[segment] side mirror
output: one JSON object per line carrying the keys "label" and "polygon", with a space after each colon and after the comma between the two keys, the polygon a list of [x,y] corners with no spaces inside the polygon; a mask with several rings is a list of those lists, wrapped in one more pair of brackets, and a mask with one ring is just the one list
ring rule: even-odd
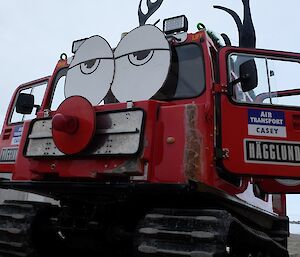
{"label": "side mirror", "polygon": [[255,61],[252,59],[253,60],[249,60],[240,65],[239,74],[240,72],[240,80],[242,91],[245,92],[252,90],[257,87],[258,83],[258,80],[257,69]]}
{"label": "side mirror", "polygon": [[16,105],[16,112],[22,114],[31,114],[34,107],[35,107],[34,102],[34,96],[30,94],[20,93],[17,100]]}

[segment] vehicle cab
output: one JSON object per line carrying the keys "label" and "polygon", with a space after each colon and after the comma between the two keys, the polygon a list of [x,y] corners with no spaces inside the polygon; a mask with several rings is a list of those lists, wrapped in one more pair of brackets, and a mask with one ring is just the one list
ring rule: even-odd
{"label": "vehicle cab", "polygon": [[[297,67],[298,54],[230,47],[218,48],[202,27],[197,33],[187,33],[185,16],[165,20],[165,32],[151,25],[141,26],[126,34],[115,49],[111,48],[106,40],[98,36],[75,41],[72,47],[73,57],[62,55],[51,77],[21,86],[15,93],[8,112],[2,137],[7,139],[1,150],[1,171],[13,171],[13,180],[59,180],[80,178],[97,181],[115,180],[153,183],[184,184],[194,181],[223,190],[233,195],[243,194],[250,184],[274,192],[265,183],[277,185],[289,178],[297,179],[298,138],[297,129],[297,107],[293,108],[293,103],[285,104],[281,100],[285,97],[295,97],[298,93],[297,89],[272,89],[274,77],[283,75],[284,67]],[[40,102],[31,92],[44,84]],[[21,114],[21,121],[14,123],[10,120],[18,110]],[[174,31],[172,24],[181,19],[183,26]],[[298,191],[298,181],[287,189]],[[35,119],[26,121],[25,116],[33,113]],[[278,73],[272,65],[283,67]]]}

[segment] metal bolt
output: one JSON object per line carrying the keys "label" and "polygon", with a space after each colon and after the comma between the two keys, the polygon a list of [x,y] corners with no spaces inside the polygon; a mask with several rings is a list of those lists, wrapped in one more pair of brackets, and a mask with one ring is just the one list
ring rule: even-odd
{"label": "metal bolt", "polygon": [[90,177],[95,178],[97,177],[97,171],[91,171],[90,173]]}
{"label": "metal bolt", "polygon": [[168,137],[167,139],[167,143],[170,144],[174,144],[176,140],[174,137]]}

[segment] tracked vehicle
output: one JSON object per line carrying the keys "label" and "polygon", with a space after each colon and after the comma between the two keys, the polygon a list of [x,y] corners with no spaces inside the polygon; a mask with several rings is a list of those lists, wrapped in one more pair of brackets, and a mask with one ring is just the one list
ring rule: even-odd
{"label": "tracked vehicle", "polygon": [[287,257],[287,239],[289,235],[289,222],[286,213],[286,194],[300,192],[300,101],[293,100],[300,94],[298,79],[291,76],[299,70],[300,54],[277,51],[255,49],[255,35],[248,1],[244,0],[245,17],[243,23],[234,11],[220,6],[215,7],[229,13],[236,21],[240,34],[240,47],[231,47],[229,38],[223,34],[227,46],[221,47],[213,35],[200,23],[196,33],[188,33],[187,18],[183,16],[165,19],[163,32],[155,26],[146,24],[147,19],[161,6],[162,0],[154,2],[147,1],[148,13],[144,14],[139,7],[140,26],[124,36],[116,48],[112,49],[106,40],[97,36],[75,41],[72,48],[74,56],[68,58],[62,55],[52,75],[18,87],[11,101],[1,135],[0,148],[0,170],[3,175],[11,174],[11,179],[3,178],[0,183],[1,189],[12,189],[50,197],[60,202],[56,205],[41,202],[19,201],[5,201],[0,207],[0,256],[98,256],[141,256],[145,257],[164,256],[228,256]]}

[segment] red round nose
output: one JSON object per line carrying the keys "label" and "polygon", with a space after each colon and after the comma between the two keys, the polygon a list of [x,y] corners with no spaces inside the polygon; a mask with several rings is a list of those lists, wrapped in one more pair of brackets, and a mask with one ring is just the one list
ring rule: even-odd
{"label": "red round nose", "polygon": [[79,125],[78,119],[76,117],[64,115],[59,113],[53,117],[52,124],[52,129],[69,134],[73,134],[77,132]]}

